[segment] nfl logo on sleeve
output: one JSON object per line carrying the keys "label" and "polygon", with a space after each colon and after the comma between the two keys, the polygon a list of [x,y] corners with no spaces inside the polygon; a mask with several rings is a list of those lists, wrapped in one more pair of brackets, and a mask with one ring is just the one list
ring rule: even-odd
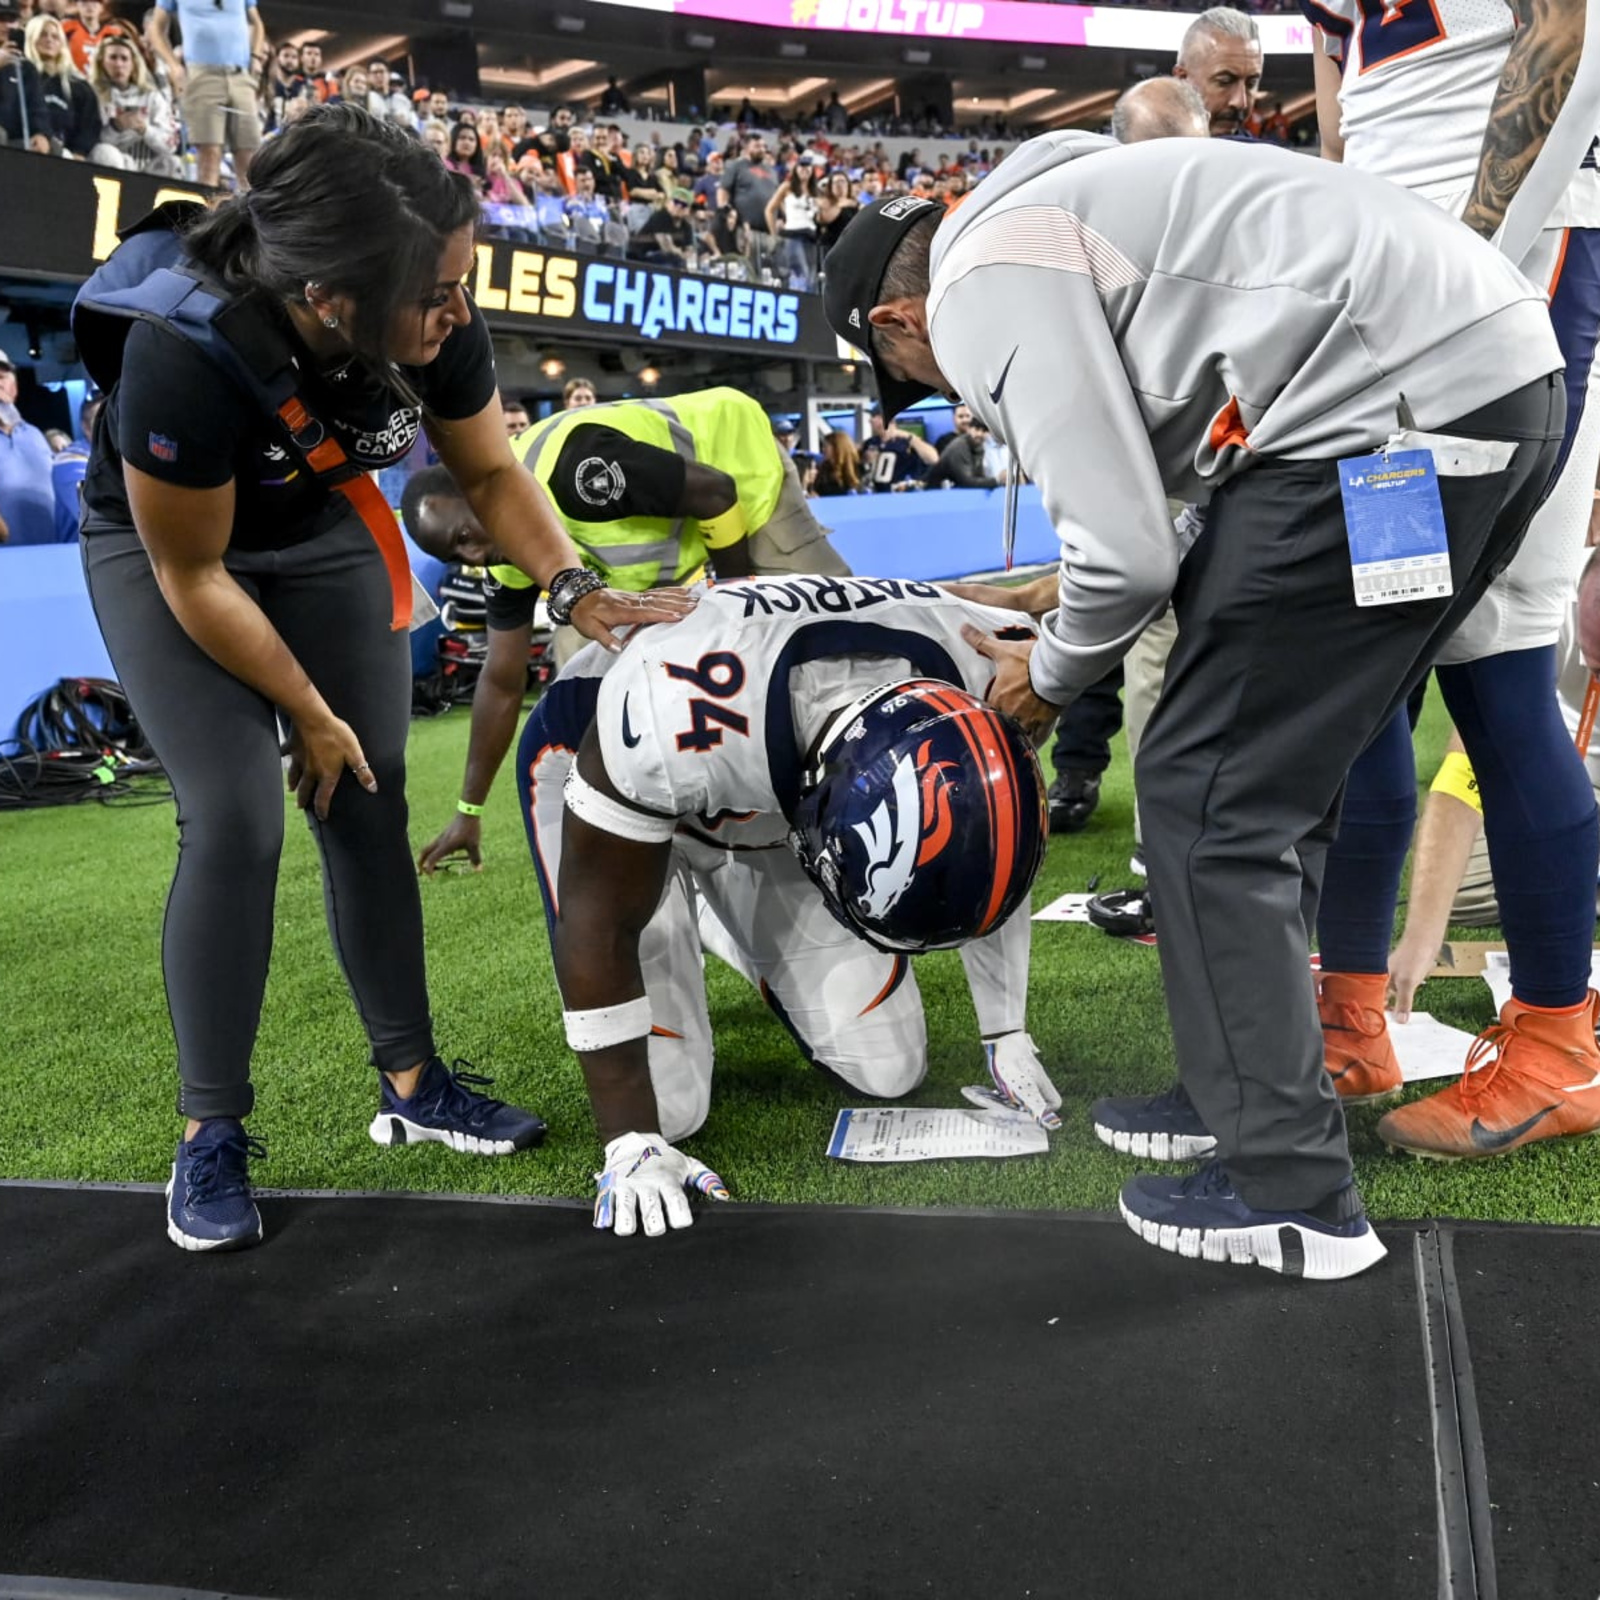
{"label": "nfl logo on sleeve", "polygon": [[935,208],[936,202],[915,195],[905,195],[881,204],[878,209],[878,215],[887,220],[899,221],[923,211]]}
{"label": "nfl logo on sleeve", "polygon": [[152,431],[148,436],[148,448],[152,457],[168,463],[175,462],[178,457],[178,444],[174,439]]}

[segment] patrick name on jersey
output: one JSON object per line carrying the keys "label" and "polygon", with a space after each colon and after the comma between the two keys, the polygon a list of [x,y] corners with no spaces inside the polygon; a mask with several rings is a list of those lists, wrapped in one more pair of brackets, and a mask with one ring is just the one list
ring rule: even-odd
{"label": "patrick name on jersey", "polygon": [[804,788],[802,765],[827,716],[886,683],[907,678],[935,680],[981,698],[993,676],[993,664],[961,636],[964,623],[991,633],[1015,628],[1026,637],[1035,631],[1023,615],[969,603],[932,584],[906,580],[804,576],[745,578],[713,585],[690,615],[670,627],[641,629],[610,662],[582,653],[563,676],[603,671],[594,707],[602,758],[619,795],[642,809],[680,818],[743,819],[717,828],[719,843],[737,834],[739,848],[755,847],[781,839]]}
{"label": "patrick name on jersey", "polygon": [[744,602],[743,619],[759,615],[811,613],[817,615],[837,615],[863,611],[890,601],[909,599],[949,599],[947,594],[931,583],[904,580],[803,576],[779,581],[768,578],[758,584],[746,582],[718,586],[718,593],[737,593]]}

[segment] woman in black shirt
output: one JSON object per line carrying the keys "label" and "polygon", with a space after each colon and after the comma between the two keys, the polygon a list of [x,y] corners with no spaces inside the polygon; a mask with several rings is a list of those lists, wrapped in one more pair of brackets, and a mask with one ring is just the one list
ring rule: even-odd
{"label": "woman in black shirt", "polygon": [[[187,1250],[240,1248],[262,1237],[246,1174],[249,1066],[267,974],[283,823],[279,718],[288,723],[288,778],[321,852],[329,928],[380,1073],[378,1111],[368,1131],[382,1145],[431,1139],[471,1153],[500,1154],[538,1142],[540,1120],[473,1091],[473,1076],[448,1070],[434,1048],[426,989],[420,897],[407,839],[404,758],[411,700],[405,561],[393,520],[355,514],[361,497],[329,489],[251,392],[209,353],[165,325],[140,320],[131,329],[85,483],[84,560],[95,609],[119,677],[171,780],[178,805],[181,849],[163,927],[163,967],[176,1038],[184,1128],[169,1184],[168,1235]],[[502,423],[488,330],[461,283],[473,263],[474,193],[424,145],[352,106],[315,109],[261,150],[250,189],[194,223],[182,239],[186,255],[288,342],[301,376],[299,399],[354,464],[370,472],[401,459],[422,427],[498,544],[564,606],[578,630],[610,644],[623,621],[671,620],[688,606],[683,597],[618,595],[591,582],[543,492],[512,456]]]}
{"label": "woman in black shirt", "polygon": [[823,435],[821,456],[814,487],[815,494],[822,497],[861,493],[864,489],[858,452],[850,436],[839,429]]}
{"label": "woman in black shirt", "polygon": [[859,209],[850,178],[846,172],[835,170],[829,174],[819,199],[818,212],[818,229],[824,258],[838,241],[844,230],[855,217]]}
{"label": "woman in black shirt", "polygon": [[737,262],[742,268],[748,248],[748,230],[734,207],[728,206],[717,211],[706,234],[716,254],[724,263]]}

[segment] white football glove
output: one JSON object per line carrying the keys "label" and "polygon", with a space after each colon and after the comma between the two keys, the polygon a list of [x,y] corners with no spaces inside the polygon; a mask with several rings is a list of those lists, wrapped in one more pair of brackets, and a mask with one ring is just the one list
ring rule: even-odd
{"label": "white football glove", "polygon": [[728,1201],[729,1193],[720,1177],[703,1164],[673,1147],[659,1134],[626,1133],[606,1145],[604,1169],[595,1175],[597,1190],[593,1226],[598,1229],[613,1229],[618,1236],[634,1235],[641,1220],[646,1236],[662,1236],[669,1226],[678,1230],[691,1226],[693,1218],[686,1190],[693,1189],[715,1201]]}
{"label": "white football glove", "polygon": [[1030,1035],[1020,1030],[984,1040],[984,1049],[994,1088],[972,1087],[961,1092],[973,1104],[985,1107],[998,1105],[1027,1112],[1041,1126],[1049,1130],[1059,1129],[1062,1124],[1057,1110],[1061,1104],[1061,1097],[1044,1069]]}

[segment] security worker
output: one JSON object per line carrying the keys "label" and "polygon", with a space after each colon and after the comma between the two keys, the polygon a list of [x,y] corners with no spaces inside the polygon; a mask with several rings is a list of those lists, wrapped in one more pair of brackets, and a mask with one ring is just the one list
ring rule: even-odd
{"label": "security worker", "polygon": [[[758,574],[849,574],[810,510],[791,459],[776,444],[769,418],[756,401],[728,387],[660,399],[623,401],[555,413],[513,440],[513,449],[547,491],[585,563],[618,589],[638,591],[701,581],[708,566],[721,579]],[[526,665],[538,588],[529,576],[507,563],[447,476],[436,469],[413,477],[401,505],[412,540],[439,559],[488,566],[494,582],[487,608],[489,651],[474,694],[471,736],[457,815],[420,854],[419,867],[429,874],[447,857],[461,854],[479,868],[482,809],[515,730],[526,681]],[[583,642],[571,629],[558,629],[552,651],[558,669]]]}

